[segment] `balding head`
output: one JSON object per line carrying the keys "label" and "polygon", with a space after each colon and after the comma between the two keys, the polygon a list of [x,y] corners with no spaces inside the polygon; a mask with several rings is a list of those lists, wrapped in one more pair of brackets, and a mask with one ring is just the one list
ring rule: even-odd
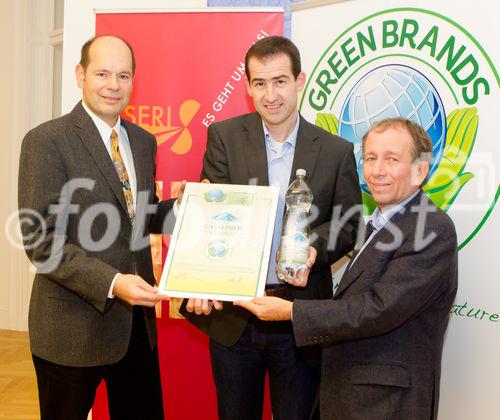
{"label": "balding head", "polygon": [[112,41],[113,39],[117,41],[121,41],[125,45],[126,45],[130,52],[131,57],[131,61],[132,75],[134,75],[136,66],[135,60],[135,56],[132,48],[128,42],[121,38],[117,36],[113,35],[98,35],[88,40],[82,47],[81,52],[81,56],[79,64],[86,70],[88,65],[90,61],[90,50],[92,45],[99,40],[103,40],[107,38],[107,39]]}

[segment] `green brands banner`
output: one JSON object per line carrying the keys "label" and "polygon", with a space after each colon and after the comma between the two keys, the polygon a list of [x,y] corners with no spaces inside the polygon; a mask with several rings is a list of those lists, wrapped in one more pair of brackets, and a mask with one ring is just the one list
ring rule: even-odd
{"label": "green brands banner", "polygon": [[425,128],[433,143],[433,161],[430,174],[423,188],[432,201],[451,216],[456,225],[460,249],[460,268],[459,291],[453,308],[445,345],[441,389],[440,419],[455,420],[475,418],[485,420],[498,418],[497,400],[500,393],[498,350],[500,346],[500,281],[497,270],[498,265],[500,221],[496,205],[499,197],[500,145],[500,78],[499,74],[500,50],[495,29],[500,19],[500,5],[486,0],[467,1],[463,0],[412,0],[404,2],[388,0],[354,0],[311,7],[298,6],[292,16],[292,37],[301,52],[307,82],[299,105],[302,115],[319,126],[352,142],[360,176],[360,185],[367,214],[371,213],[375,206],[361,173],[361,138],[371,124],[383,118],[400,116],[412,119]]}

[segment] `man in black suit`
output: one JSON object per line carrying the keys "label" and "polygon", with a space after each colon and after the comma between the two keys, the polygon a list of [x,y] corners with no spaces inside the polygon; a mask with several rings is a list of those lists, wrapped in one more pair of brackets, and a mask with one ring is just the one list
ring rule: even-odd
{"label": "man in black suit", "polygon": [[[252,98],[257,112],[213,124],[208,128],[208,139],[201,177],[214,183],[276,185],[280,188],[277,223],[274,232],[271,261],[265,294],[282,296],[291,301],[295,299],[331,299],[332,293],[331,264],[353,249],[357,232],[358,218],[352,215],[342,227],[331,223],[334,207],[343,216],[349,208],[360,204],[360,194],[352,145],[305,121],[297,111],[298,95],[305,83],[305,75],[301,70],[300,55],[295,45],[285,37],[271,36],[256,42],[248,51],[245,58],[248,93]],[[269,373],[273,418],[288,420],[307,418],[312,408],[319,383],[319,351],[300,352],[296,347],[291,322],[274,323],[262,322],[247,311],[225,302],[221,311],[211,311],[211,301],[189,300],[180,310],[194,324],[209,335],[213,373],[217,391],[219,415],[220,419],[260,419],[262,415],[263,395],[265,375]],[[289,284],[279,284],[275,270],[275,255],[280,239],[285,193],[298,168],[306,169],[306,180],[313,193],[314,220],[310,223],[314,240],[310,248],[308,265],[311,270],[307,287],[299,287]],[[331,227],[338,232],[337,246],[330,250],[327,245]]]}
{"label": "man in black suit", "polygon": [[323,343],[322,374],[320,392],[320,413],[322,419],[342,420],[355,419],[384,419],[417,420],[437,418],[442,348],[450,310],[457,291],[457,246],[455,228],[450,218],[430,201],[420,189],[428,173],[432,152],[431,141],[423,129],[409,120],[396,118],[377,122],[363,138],[363,175],[378,206],[367,228],[367,240],[355,254],[342,279],[332,300],[318,301],[297,300],[293,303],[274,298],[258,298],[251,302],[236,302],[266,320],[293,320],[294,335],[299,346]]}
{"label": "man in black suit", "polygon": [[37,376],[42,419],[85,420],[95,398],[96,389],[102,378],[106,382],[111,419],[163,419],[162,395],[159,372],[154,305],[161,299],[154,283],[148,233],[160,232],[174,200],[158,203],[155,191],[156,139],[145,130],[118,117],[129,101],[135,67],[132,48],[121,39],[111,36],[91,38],[83,47],[80,62],[76,68],[77,84],[83,91],[83,98],[69,114],[36,127],[25,136],[21,149],[19,180],[19,206],[24,217],[21,223],[27,254],[37,269],[30,302],[29,317],[30,344]]}

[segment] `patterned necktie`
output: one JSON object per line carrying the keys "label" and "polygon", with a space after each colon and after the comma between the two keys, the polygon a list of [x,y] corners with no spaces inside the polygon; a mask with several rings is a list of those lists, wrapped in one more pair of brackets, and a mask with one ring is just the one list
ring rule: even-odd
{"label": "patterned necktie", "polygon": [[128,214],[130,219],[133,220],[135,215],[134,213],[133,200],[131,188],[126,168],[119,150],[118,136],[115,130],[112,130],[111,137],[110,136],[111,144],[111,156],[121,182],[125,199],[127,206]]}

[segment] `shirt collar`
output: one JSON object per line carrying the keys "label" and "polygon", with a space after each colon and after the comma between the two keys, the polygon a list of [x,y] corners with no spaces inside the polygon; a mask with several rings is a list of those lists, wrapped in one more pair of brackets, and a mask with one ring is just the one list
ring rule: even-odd
{"label": "shirt collar", "polygon": [[82,104],[85,110],[89,115],[96,126],[102,139],[106,143],[109,139],[113,130],[115,130],[119,137],[120,133],[121,119],[119,115],[116,123],[112,128],[107,123],[92,112],[82,99]]}
{"label": "shirt collar", "polygon": [[417,189],[414,193],[399,203],[390,207],[390,208],[382,212],[379,207],[376,208],[373,214],[370,218],[370,222],[371,221],[375,230],[380,230],[394,215],[398,213],[419,193],[420,189]]}
{"label": "shirt collar", "polygon": [[[292,147],[294,148],[296,144],[299,126],[300,124],[300,116],[297,112],[297,117],[295,125],[289,136],[284,140],[283,144],[287,143],[288,144]],[[265,141],[269,143],[272,139],[273,140],[271,135],[264,122],[263,120],[262,123],[265,136]]]}

